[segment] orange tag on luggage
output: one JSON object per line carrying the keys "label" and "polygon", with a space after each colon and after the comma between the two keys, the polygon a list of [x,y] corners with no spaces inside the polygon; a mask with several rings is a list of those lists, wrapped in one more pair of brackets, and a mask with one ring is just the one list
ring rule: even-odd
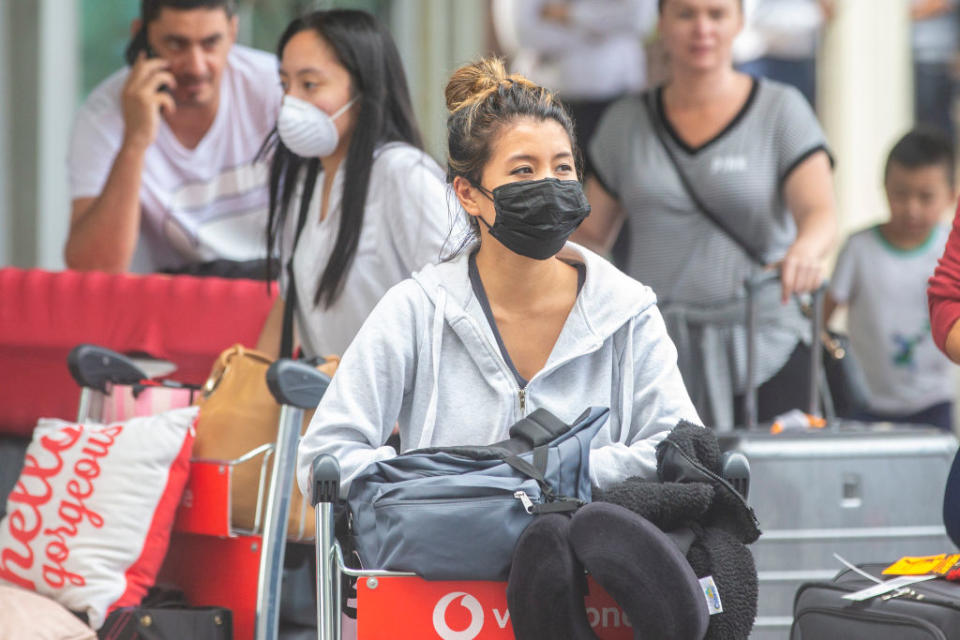
{"label": "orange tag on luggage", "polygon": [[960,554],[940,554],[940,555],[916,557],[905,556],[882,571],[883,575],[923,575],[932,574],[946,576],[960,561]]}

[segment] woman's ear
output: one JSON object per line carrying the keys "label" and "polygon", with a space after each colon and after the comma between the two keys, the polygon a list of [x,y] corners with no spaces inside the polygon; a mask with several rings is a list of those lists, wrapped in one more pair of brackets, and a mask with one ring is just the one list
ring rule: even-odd
{"label": "woman's ear", "polygon": [[453,189],[464,210],[471,216],[480,216],[480,207],[478,199],[484,197],[482,193],[465,178],[461,176],[456,176],[453,182]]}

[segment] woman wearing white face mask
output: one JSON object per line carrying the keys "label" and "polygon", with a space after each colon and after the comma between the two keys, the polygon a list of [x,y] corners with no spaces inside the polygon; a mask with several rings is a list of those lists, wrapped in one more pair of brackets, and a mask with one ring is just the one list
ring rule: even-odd
{"label": "woman wearing white face mask", "polygon": [[449,230],[448,197],[441,169],[423,152],[399,55],[388,31],[369,13],[351,10],[316,11],[292,22],[281,37],[278,49],[281,83],[285,94],[275,133],[267,144],[273,147],[270,175],[270,214],[267,229],[268,249],[281,252],[280,295],[264,326],[256,348],[274,355],[289,355],[293,347],[293,331],[283,326],[287,317],[306,356],[342,353],[384,292],[426,264],[438,261]]}

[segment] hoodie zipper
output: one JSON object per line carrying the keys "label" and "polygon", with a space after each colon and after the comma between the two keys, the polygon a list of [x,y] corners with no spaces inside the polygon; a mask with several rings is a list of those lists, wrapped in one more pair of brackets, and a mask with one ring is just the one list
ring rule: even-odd
{"label": "hoodie zipper", "polygon": [[[584,349],[576,353],[572,353],[560,360],[536,373],[527,383],[527,387],[518,387],[517,395],[521,418],[525,416],[527,389],[532,382],[575,359],[594,353],[602,348],[605,341],[601,339],[589,345]],[[464,313],[465,320],[475,333],[480,342],[486,347],[497,363],[499,368],[509,378],[514,379],[513,373],[509,368],[500,352],[499,347],[489,342],[484,336],[475,319]]]}
{"label": "hoodie zipper", "polygon": [[[521,418],[525,417],[526,407],[527,390],[534,381],[560,367],[577,358],[591,354],[599,350],[604,342],[600,341],[599,343],[595,343],[585,350],[579,353],[573,354],[555,363],[551,366],[538,371],[527,383],[527,387],[518,387],[517,395]],[[514,377],[497,349],[498,360],[503,364],[501,368],[510,378]]]}

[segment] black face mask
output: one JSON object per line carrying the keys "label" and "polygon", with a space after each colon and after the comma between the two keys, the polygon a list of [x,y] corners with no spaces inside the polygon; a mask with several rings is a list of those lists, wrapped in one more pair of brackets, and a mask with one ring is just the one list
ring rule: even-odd
{"label": "black face mask", "polygon": [[488,227],[490,234],[510,250],[520,255],[539,260],[549,259],[560,251],[569,237],[591,211],[579,181],[573,180],[559,180],[554,177],[538,180],[508,183],[495,188],[492,193],[477,184],[478,189],[493,200],[497,216],[493,226],[480,219]]}

